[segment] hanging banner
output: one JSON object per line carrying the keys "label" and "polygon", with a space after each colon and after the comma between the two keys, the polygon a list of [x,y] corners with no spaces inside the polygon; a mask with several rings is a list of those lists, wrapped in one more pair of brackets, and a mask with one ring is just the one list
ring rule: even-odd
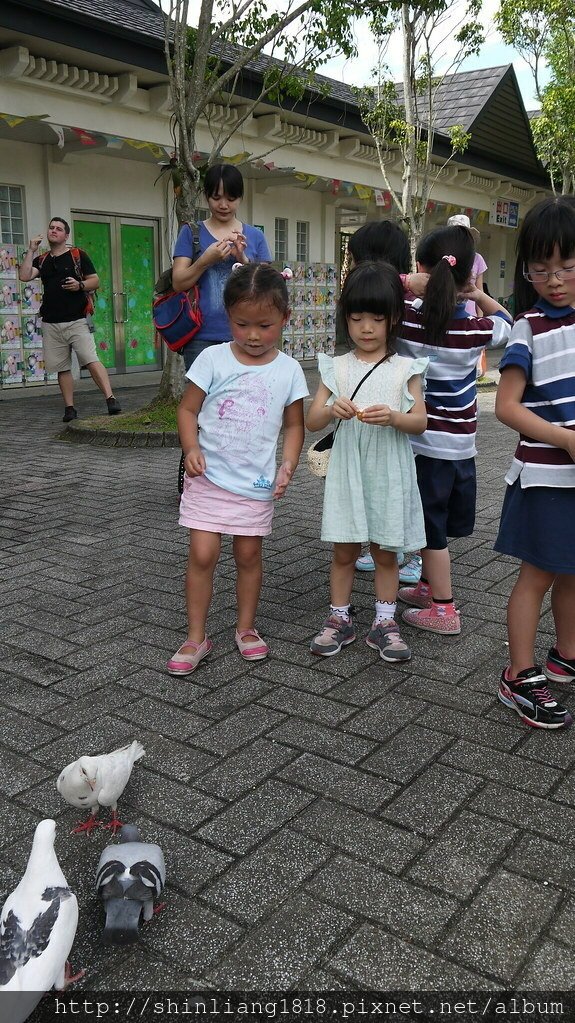
{"label": "hanging banner", "polygon": [[371,200],[373,193],[373,189],[367,186],[356,184],[355,186],[355,190],[357,194],[362,200],[367,201]]}
{"label": "hanging banner", "polygon": [[391,209],[392,199],[391,194],[387,191],[381,189],[375,188],[374,193],[376,206],[385,208],[386,209]]}
{"label": "hanging banner", "polygon": [[93,146],[98,145],[98,141],[94,136],[84,129],[80,128],[72,127],[71,130],[78,138],[82,145],[89,146]]}
{"label": "hanging banner", "polygon": [[0,113],[0,119],[6,122],[11,129],[27,121],[39,120],[43,120],[49,117],[49,114],[39,115],[18,116],[6,113]]}
{"label": "hanging banner", "polygon": [[59,125],[51,123],[49,126],[53,131],[57,138],[57,145],[60,149],[64,148],[65,143],[64,134],[64,128]]}

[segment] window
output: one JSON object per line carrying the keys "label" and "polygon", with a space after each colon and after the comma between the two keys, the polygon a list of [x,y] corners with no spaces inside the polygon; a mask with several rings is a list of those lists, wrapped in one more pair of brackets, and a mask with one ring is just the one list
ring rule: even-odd
{"label": "window", "polygon": [[285,218],[275,218],[275,260],[278,262],[286,262],[288,258],[288,220]]}
{"label": "window", "polygon": [[297,221],[296,234],[296,260],[302,262],[309,262],[309,249],[310,227],[309,222]]}
{"label": "window", "polygon": [[210,210],[201,207],[197,207],[194,212],[194,218],[197,222],[201,222],[207,220],[210,215]]}
{"label": "window", "polygon": [[20,245],[25,244],[23,201],[23,190],[20,186],[0,185],[0,240],[4,243],[9,243]]}

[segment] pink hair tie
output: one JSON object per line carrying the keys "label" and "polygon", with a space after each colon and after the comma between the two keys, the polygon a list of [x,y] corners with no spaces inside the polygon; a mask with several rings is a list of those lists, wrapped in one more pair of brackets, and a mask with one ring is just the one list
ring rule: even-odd
{"label": "pink hair tie", "polygon": [[281,272],[281,276],[286,280],[290,280],[294,277],[292,269],[288,266],[286,266]]}
{"label": "pink hair tie", "polygon": [[452,255],[443,255],[442,259],[447,261],[451,267],[455,266],[457,262],[456,258]]}

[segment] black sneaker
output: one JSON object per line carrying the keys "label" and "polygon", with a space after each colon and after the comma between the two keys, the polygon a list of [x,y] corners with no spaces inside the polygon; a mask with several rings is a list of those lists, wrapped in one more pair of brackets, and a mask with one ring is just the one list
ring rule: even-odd
{"label": "black sneaker", "polygon": [[78,417],[78,414],[74,406],[66,406],[62,420],[65,424],[66,423],[70,422]]}
{"label": "black sneaker", "polygon": [[116,415],[122,412],[122,408],[116,398],[113,395],[106,399],[106,402],[109,415]]}
{"label": "black sneaker", "polygon": [[571,726],[572,718],[567,709],[555,701],[547,685],[547,679],[538,665],[520,672],[516,679],[510,680],[506,678],[506,671],[502,673],[498,694],[499,700],[518,714],[524,722],[536,728],[549,729],[565,729]]}
{"label": "black sneaker", "polygon": [[545,669],[545,674],[548,679],[558,682],[566,683],[575,680],[575,659],[570,660],[561,656],[555,646],[548,651]]}

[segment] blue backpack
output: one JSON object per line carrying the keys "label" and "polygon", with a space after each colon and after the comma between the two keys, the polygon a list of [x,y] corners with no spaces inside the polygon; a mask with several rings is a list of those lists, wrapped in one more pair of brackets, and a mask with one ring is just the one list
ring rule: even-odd
{"label": "blue backpack", "polygon": [[[177,351],[192,339],[197,334],[203,322],[199,301],[199,290],[195,283],[188,292],[175,292],[173,288],[172,266],[161,274],[154,286],[154,297],[152,307],[152,317],[156,329],[170,350]],[[193,260],[199,255],[199,237],[197,224],[191,223],[193,239]]]}

